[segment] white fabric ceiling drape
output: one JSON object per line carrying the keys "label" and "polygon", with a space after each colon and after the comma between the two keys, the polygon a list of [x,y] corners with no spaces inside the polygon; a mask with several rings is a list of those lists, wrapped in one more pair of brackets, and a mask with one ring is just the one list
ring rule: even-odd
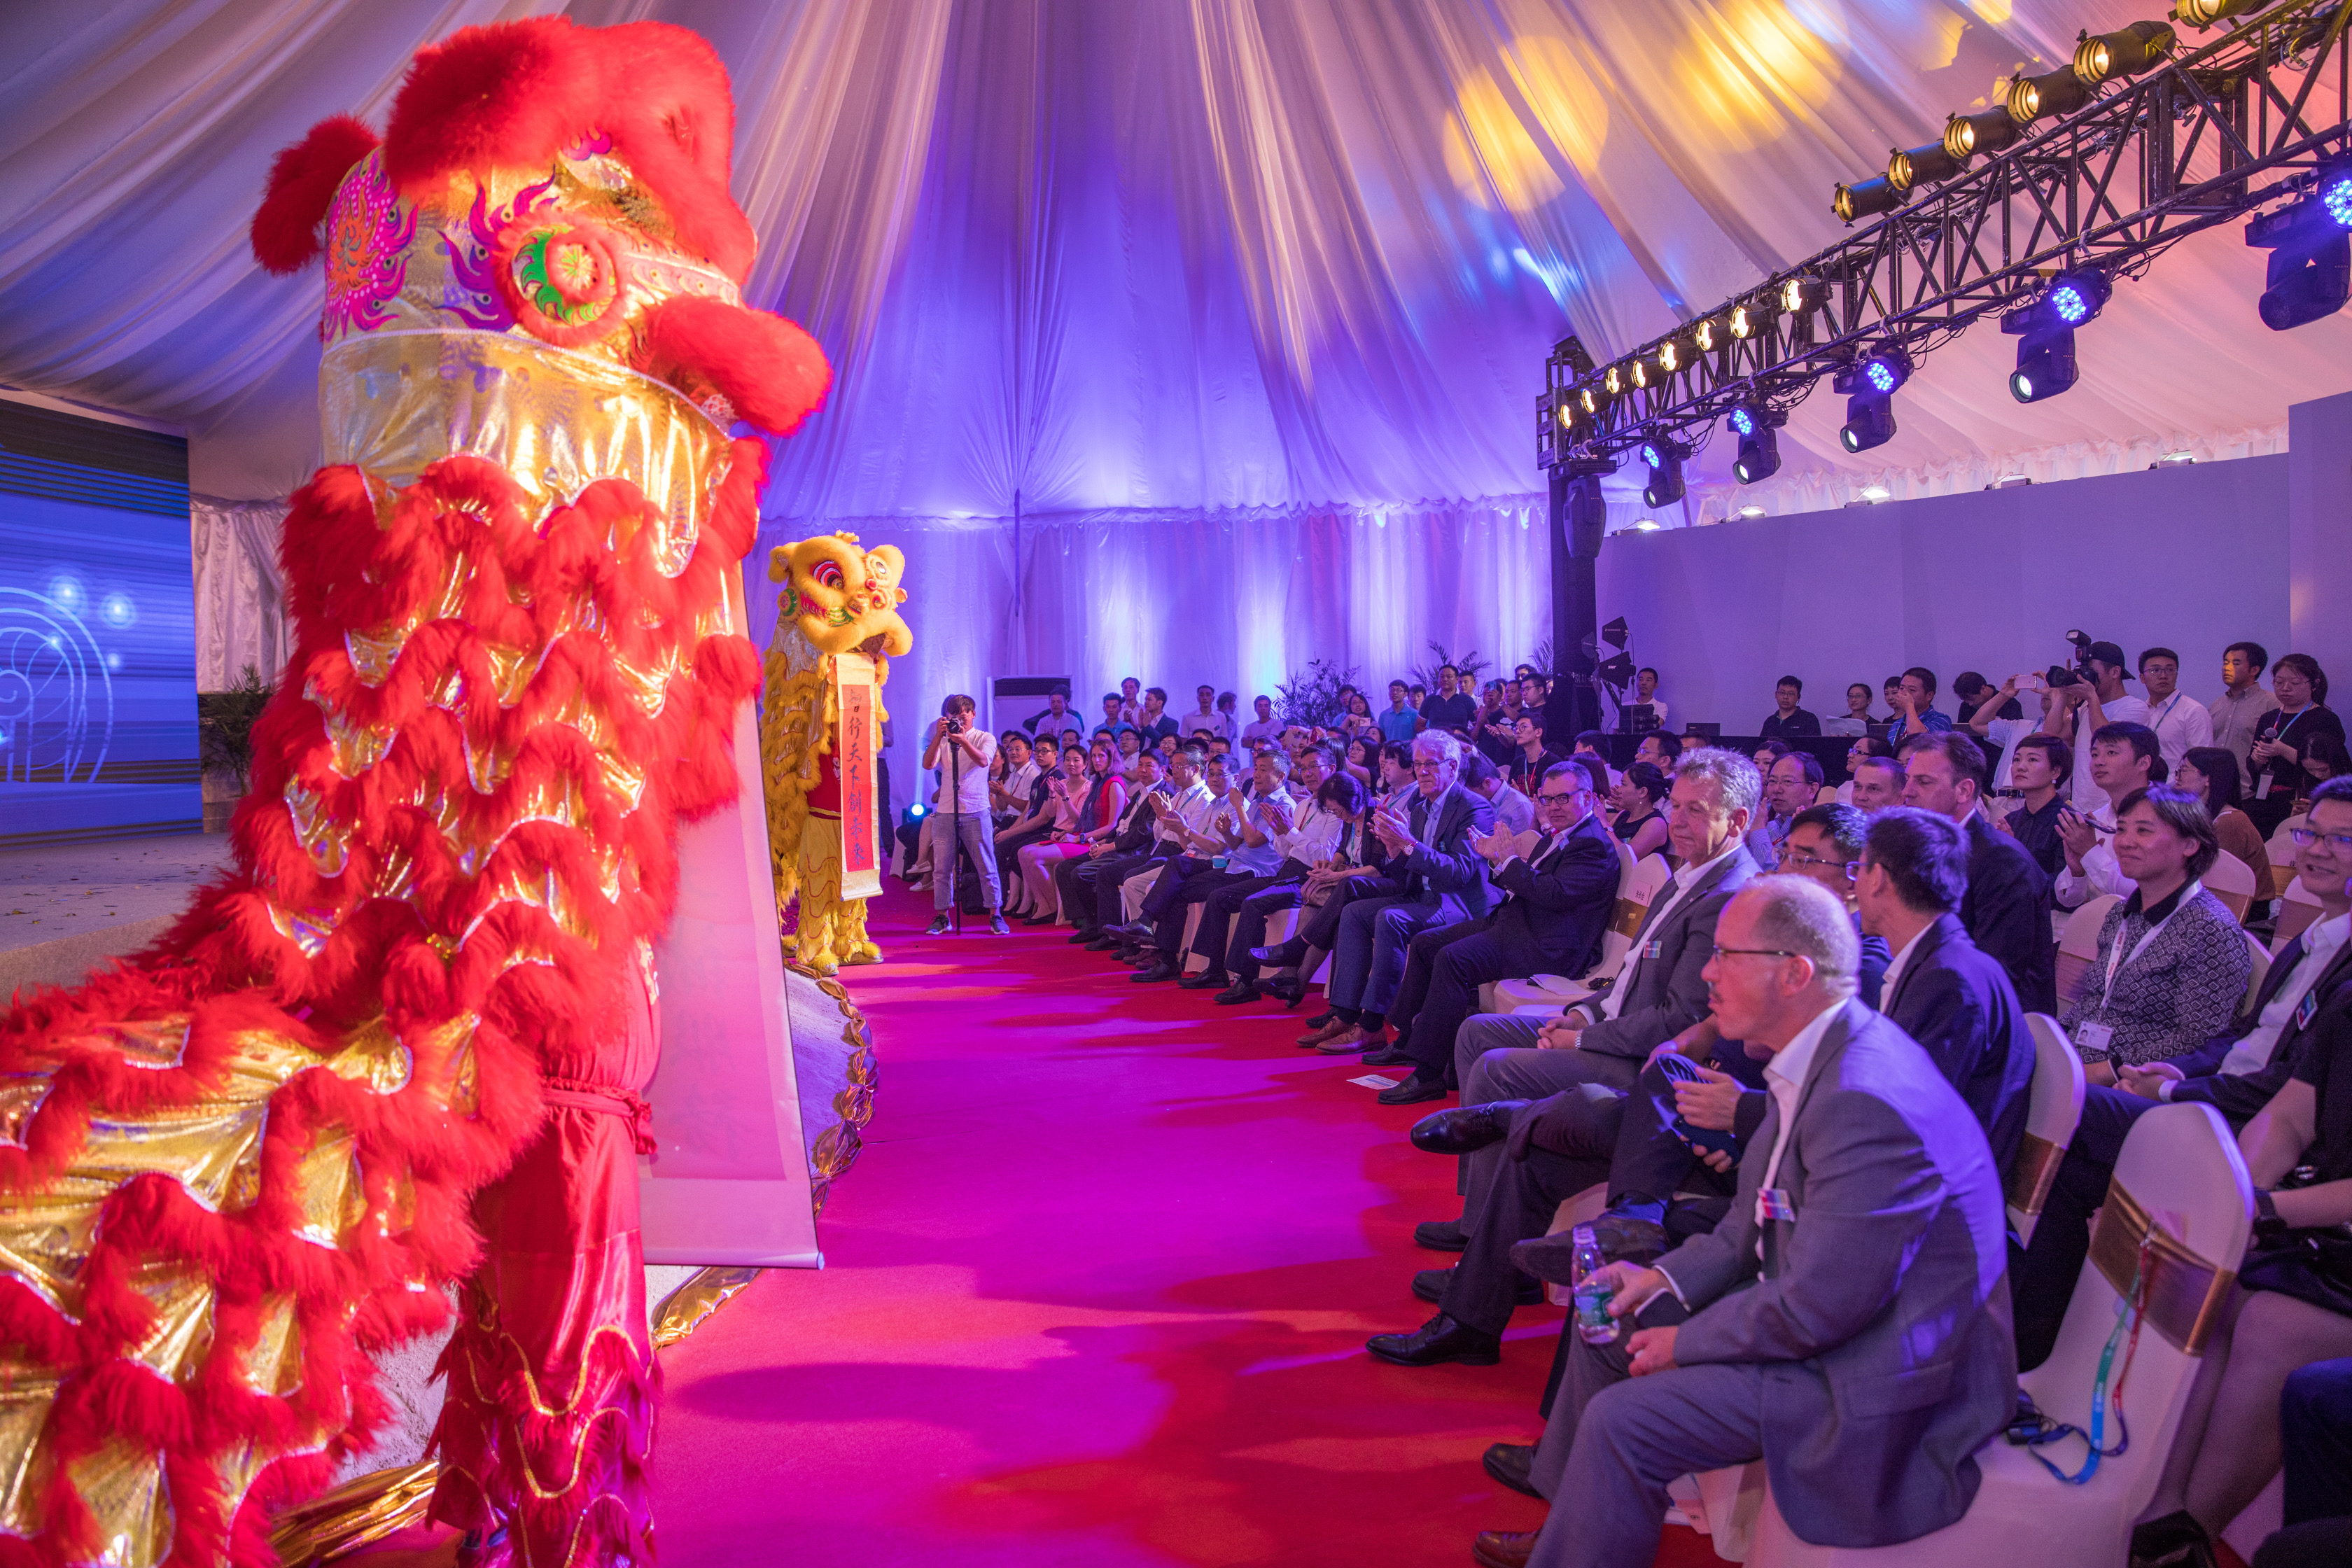
{"label": "white fabric ceiling drape", "polygon": [[[1946,110],[1983,104],[2001,74],[2064,59],[2075,34],[2161,9],[2120,0],[1655,0],[1642,5],[1543,0],[577,0],[581,21],[664,17],[702,31],[735,73],[739,194],[764,241],[753,296],[809,323],[841,372],[833,406],[782,450],[767,509],[777,517],[1000,518],[1023,513],[1376,507],[1531,492],[1532,399],[1548,344],[1571,328],[1602,354],[1622,350],[1830,240],[1829,186],[1936,132]],[[556,0],[42,0],[0,9],[0,379],[192,426],[197,489],[228,496],[282,496],[311,465],[314,279],[265,279],[245,254],[242,231],[273,153],[331,111],[381,115],[408,55],[460,25],[552,7]],[[2084,382],[2062,400],[2021,409],[2000,391],[2011,344],[1983,331],[1934,356],[1904,395],[1898,439],[1864,462],[1836,452],[1829,396],[1801,409],[1787,438],[1792,484],[1807,470],[1906,472],[2054,448],[2165,445],[2280,426],[2286,402],[2352,385],[2352,328],[2342,319],[2272,335],[2252,316],[2263,259],[2227,227],[2176,251],[2084,335]],[[1702,484],[1724,465],[1720,442],[1697,465]]]}

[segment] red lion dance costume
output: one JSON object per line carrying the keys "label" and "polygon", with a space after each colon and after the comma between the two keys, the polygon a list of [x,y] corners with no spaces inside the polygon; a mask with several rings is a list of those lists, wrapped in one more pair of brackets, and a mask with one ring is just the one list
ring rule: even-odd
{"label": "red lion dance costume", "polygon": [[14,1009],[0,1032],[0,1565],[265,1563],[268,1511],[320,1486],[384,1421],[369,1355],[441,1323],[446,1282],[464,1279],[461,1321],[447,1350],[436,1517],[466,1529],[467,1559],[550,1568],[651,1558],[645,1463],[657,1383],[645,1318],[635,1158],[655,1056],[652,948],[674,904],[676,826],[733,797],[732,717],[760,685],[735,574],[754,537],[764,447],[728,437],[735,419],[783,434],[824,397],[825,361],[797,327],[737,303],[754,239],[728,190],[732,115],[725,72],[699,38],[651,23],[593,30],[538,19],[463,31],[417,58],[381,141],[355,119],[330,120],[278,158],[252,238],[266,267],[291,272],[328,248],[321,405],[329,462],[294,499],[283,550],[299,646],[255,738],[254,791],[234,821],[235,865],[166,939],[126,967]]}

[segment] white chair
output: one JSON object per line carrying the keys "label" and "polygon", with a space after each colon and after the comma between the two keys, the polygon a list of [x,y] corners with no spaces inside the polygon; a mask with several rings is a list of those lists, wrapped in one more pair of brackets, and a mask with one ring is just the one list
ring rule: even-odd
{"label": "white chair", "polygon": [[2099,932],[2109,911],[2122,900],[2112,894],[2096,897],[2077,909],[2066,921],[2055,963],[2055,978],[2059,1010],[2063,1015],[2088,982],[2097,953]]}
{"label": "white chair", "polygon": [[2308,814],[2297,814],[2285,818],[2266,842],[2266,848],[2271,863],[2275,867],[2292,867],[2295,864],[2298,849],[2292,837],[2293,830],[2305,825]]}
{"label": "white chair", "polygon": [[2202,882],[2242,924],[2246,920],[2254,898],[2257,883],[2253,868],[2227,850],[2221,850],[2213,866],[2201,878]]}
{"label": "white chair", "polygon": [[1632,864],[1629,849],[1619,844],[1621,868],[1620,892],[1612,920],[1603,936],[1601,959],[1580,980],[1550,973],[1495,983],[1487,993],[1486,1010],[1503,1013],[1553,1013],[1594,993],[1601,980],[1617,973],[1631,952],[1633,936],[1639,930],[1656,894],[1673,875],[1662,858],[1654,854]]}
{"label": "white chair", "polygon": [[2077,1127],[2085,1093],[2085,1078],[2082,1060],[2055,1018],[2044,1014],[2029,1014],[2026,1019],[2034,1047],[2035,1066],[2029,1090],[2028,1119],[2022,1142],[2007,1175],[2005,1191],[2008,1215],[2021,1246],[2030,1242],[2058,1167]]}
{"label": "white chair", "polygon": [[[1580,1225],[1591,1223],[1605,1211],[1608,1189],[1604,1182],[1584,1188],[1559,1204],[1547,1235],[1557,1235]],[[1573,1305],[1572,1287],[1547,1281],[1546,1297],[1554,1305],[1565,1307]]]}
{"label": "white chair", "polygon": [[1815,804],[1822,805],[1832,803],[1840,799],[1840,786],[1824,784],[1816,790]]}
{"label": "white chair", "polygon": [[1532,827],[1515,835],[1514,845],[1516,853],[1524,858],[1543,837],[1539,831]]}
{"label": "white chair", "polygon": [[[2157,1486],[2202,1352],[2175,1342],[2179,1323],[2198,1319],[2211,1286],[2224,1289],[2245,1247],[2252,1221],[2252,1184],[2225,1124],[2209,1106],[2159,1106],[2140,1117],[2125,1142],[2093,1247],[2050,1360],[2020,1380],[2041,1411],[2053,1419],[2087,1429],[2094,1381],[2136,1263],[2136,1236],[2123,1229],[2124,1193],[2156,1229],[2163,1256],[2182,1260],[2139,1340],[2126,1381],[2130,1444],[2124,1454],[2103,1459],[2095,1475],[2082,1487],[2063,1485],[2031,1453],[1997,1436],[1976,1452],[1982,1482],[1966,1516],[1941,1531],[1899,1545],[1864,1550],[1820,1547],[1797,1539],[1767,1493],[1748,1561],[1762,1568],[1976,1568],[1987,1563],[2115,1564],[2123,1562],[2131,1528]],[[2068,1438],[2050,1447],[2049,1459],[2071,1470],[2083,1463],[2082,1441]],[[2120,1285],[2100,1261],[2104,1257],[2124,1276]]]}
{"label": "white chair", "polygon": [[2289,883],[2283,896],[2274,932],[2272,954],[2283,951],[2287,942],[2305,931],[2316,921],[2323,907],[2297,876]]}
{"label": "white chair", "polygon": [[2272,961],[2271,951],[2252,932],[2242,932],[2249,947],[2252,962],[2246,990],[2237,1011],[2242,1015],[2247,1013],[2252,1006],[2265,981]]}

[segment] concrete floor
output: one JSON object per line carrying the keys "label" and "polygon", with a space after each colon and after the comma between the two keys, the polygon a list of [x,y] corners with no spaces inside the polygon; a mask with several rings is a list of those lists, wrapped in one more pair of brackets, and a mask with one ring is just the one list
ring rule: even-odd
{"label": "concrete floor", "polygon": [[16,948],[179,913],[196,887],[228,859],[230,841],[226,834],[187,834],[0,851],[0,950]]}

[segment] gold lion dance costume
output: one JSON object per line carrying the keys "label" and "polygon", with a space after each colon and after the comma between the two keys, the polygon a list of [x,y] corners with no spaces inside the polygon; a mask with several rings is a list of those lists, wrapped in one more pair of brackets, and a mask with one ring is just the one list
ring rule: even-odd
{"label": "gold lion dance costume", "polygon": [[[824,976],[846,963],[878,962],[882,955],[866,933],[865,899],[842,897],[844,831],[870,832],[866,824],[844,824],[837,771],[841,715],[835,679],[835,657],[860,651],[873,653],[877,690],[887,679],[887,658],[911,650],[911,633],[894,607],[906,600],[903,554],[891,545],[862,549],[856,534],[842,532],[777,546],[771,553],[769,577],[782,585],[765,666],[761,735],[772,860],[780,911],[798,898],[798,926],[790,949],[794,961]],[[870,745],[878,752],[884,710],[874,706]]]}
{"label": "gold lion dance costume", "polygon": [[234,823],[234,866],[154,949],[71,992],[43,992],[0,1023],[0,1564],[267,1563],[268,1512],[319,1488],[386,1419],[369,1355],[440,1324],[446,1282],[466,1281],[447,1373],[435,1516],[466,1529],[467,1560],[553,1568],[651,1558],[645,1478],[657,1378],[646,1331],[635,1168],[655,1053],[653,950],[676,895],[676,826],[732,798],[731,718],[759,679],[730,579],[754,538],[764,447],[729,437],[733,420],[788,432],[824,395],[824,356],[800,330],[737,302],[754,241],[728,192],[731,112],[724,69],[692,34],[646,23],[595,31],[545,18],[464,31],[417,58],[383,136],[339,117],[280,156],[252,235],[265,266],[291,272],[327,247],[321,397],[328,463],[294,498],[282,548],[298,647],[255,737],[254,790]]}

